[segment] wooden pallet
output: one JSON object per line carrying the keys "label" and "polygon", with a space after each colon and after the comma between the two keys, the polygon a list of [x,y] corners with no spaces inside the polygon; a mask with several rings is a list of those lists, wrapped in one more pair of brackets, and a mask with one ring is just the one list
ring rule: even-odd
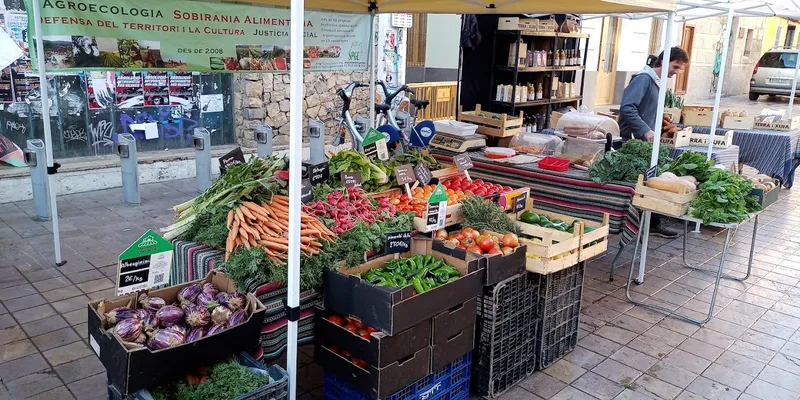
{"label": "wooden pallet", "polygon": [[468,122],[478,125],[477,133],[495,137],[506,137],[513,136],[522,131],[523,117],[523,113],[521,110],[518,117],[508,115],[504,113],[500,114],[481,110],[481,105],[477,103],[475,111],[463,111],[463,107],[459,106],[459,120],[463,122]]}
{"label": "wooden pallet", "polygon": [[690,202],[699,196],[700,191],[696,190],[692,192],[684,193],[674,193],[655,189],[647,187],[643,179],[643,175],[640,175],[636,187],[636,192],[632,202],[634,206],[661,214],[670,216],[679,217],[685,215],[688,211]]}

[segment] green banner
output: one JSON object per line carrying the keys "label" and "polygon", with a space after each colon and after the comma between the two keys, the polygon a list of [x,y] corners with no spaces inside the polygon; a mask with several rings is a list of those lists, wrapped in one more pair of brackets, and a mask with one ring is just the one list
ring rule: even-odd
{"label": "green banner", "polygon": [[[270,71],[279,72],[289,70],[290,22],[290,9],[227,3],[215,3],[181,0],[115,0],[111,5],[102,0],[88,1],[40,0],[41,18],[46,68],[50,71],[120,70],[180,70],[226,72]],[[303,70],[314,71],[358,71],[367,69],[371,26],[371,17],[367,14],[357,14],[305,11]],[[35,35],[31,34],[27,38],[32,51],[35,44]],[[32,9],[31,0],[25,0],[28,10]],[[32,17],[28,30],[34,31]]]}

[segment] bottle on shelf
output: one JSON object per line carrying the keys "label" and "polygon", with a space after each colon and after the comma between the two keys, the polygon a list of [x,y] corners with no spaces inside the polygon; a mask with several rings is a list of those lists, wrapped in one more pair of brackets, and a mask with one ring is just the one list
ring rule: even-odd
{"label": "bottle on shelf", "polygon": [[566,57],[566,52],[565,50],[561,50],[560,65],[561,67],[566,66],[567,56]]}
{"label": "bottle on shelf", "polygon": [[576,65],[582,65],[583,60],[582,60],[581,56],[580,49],[577,49],[576,52]]}
{"label": "bottle on shelf", "polygon": [[567,49],[566,51],[565,49],[566,55],[566,59],[565,66],[571,66],[572,64],[572,59],[571,50]]}
{"label": "bottle on shelf", "polygon": [[536,100],[540,100],[543,99],[543,85],[541,81],[537,84],[535,96]]}
{"label": "bottle on shelf", "polygon": [[553,65],[553,52],[550,50],[547,51],[546,62],[546,66],[548,66],[548,67]]}
{"label": "bottle on shelf", "polygon": [[574,49],[570,51],[571,55],[570,60],[570,66],[575,66],[577,63],[576,58],[576,54]]}

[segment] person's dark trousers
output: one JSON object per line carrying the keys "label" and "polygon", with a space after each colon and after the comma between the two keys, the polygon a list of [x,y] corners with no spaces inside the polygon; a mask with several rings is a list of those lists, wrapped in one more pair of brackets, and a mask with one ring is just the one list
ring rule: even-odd
{"label": "person's dark trousers", "polygon": [[650,218],[650,228],[657,228],[660,226],[661,220],[662,219],[660,215],[655,213],[651,213]]}

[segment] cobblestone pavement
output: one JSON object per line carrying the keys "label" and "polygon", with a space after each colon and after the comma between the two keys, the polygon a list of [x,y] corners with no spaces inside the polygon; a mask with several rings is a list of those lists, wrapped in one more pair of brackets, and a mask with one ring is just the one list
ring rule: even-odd
{"label": "cobblestone pavement", "polygon": [[[587,266],[578,347],[545,371],[537,372],[503,395],[501,399],[661,399],[800,399],[800,206],[800,193],[785,193],[780,201],[762,214],[752,277],[743,283],[722,280],[714,319],[703,328],[631,304],[625,298],[626,267],[618,270],[614,282],[607,281],[612,252]],[[33,207],[30,202],[0,205],[0,399],[97,399],[106,397],[105,369],[87,344],[87,301],[113,295],[117,255],[147,229],[163,227],[172,220],[171,206],[195,195],[193,180],[143,185],[141,206],[124,206],[120,189],[59,197],[65,267],[54,268],[50,223],[32,222]],[[637,299],[646,299],[700,317],[709,307],[713,276],[684,268],[680,261],[681,240],[652,239],[645,284],[631,287]],[[711,267],[717,262],[723,237],[717,230],[705,229],[699,234],[690,234],[688,260]],[[302,399],[321,398],[321,369],[311,362],[313,349],[302,346],[298,384]],[[748,223],[737,231],[725,266],[738,274],[745,270],[752,228]]]}

